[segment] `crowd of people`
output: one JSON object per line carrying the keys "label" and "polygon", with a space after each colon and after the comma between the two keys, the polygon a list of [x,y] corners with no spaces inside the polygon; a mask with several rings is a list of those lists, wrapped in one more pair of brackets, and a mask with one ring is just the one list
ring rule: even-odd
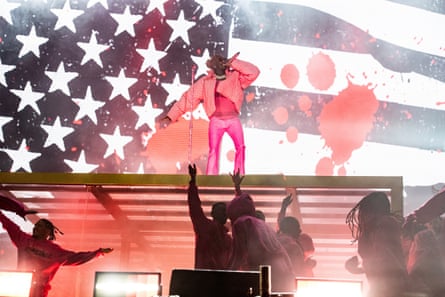
{"label": "crowd of people", "polygon": [[[353,274],[365,274],[368,285],[367,297],[445,297],[445,227],[441,215],[445,210],[445,190],[435,195],[424,204],[412,213],[404,217],[391,212],[391,201],[385,192],[372,192],[362,198],[346,215],[346,223],[357,246],[357,254],[345,261],[345,269]],[[231,174],[234,187],[234,195],[230,202],[216,202],[212,205],[209,219],[205,214],[200,197],[197,182],[197,169],[195,164],[188,166],[190,179],[187,194],[189,213],[195,234],[195,244],[194,265],[195,269],[258,271],[261,266],[267,265],[271,267],[271,287],[274,292],[289,292],[295,290],[295,277],[315,277],[314,269],[317,263],[313,258],[315,246],[311,236],[303,231],[298,217],[286,215],[286,211],[296,197],[295,192],[282,199],[281,207],[277,215],[277,229],[267,222],[263,212],[256,208],[254,198],[240,188],[244,177],[239,170]],[[112,251],[112,248],[100,248],[94,251],[76,252],[67,250],[54,243],[57,235],[64,234],[48,219],[39,219],[34,225],[32,234],[24,233],[17,224],[0,211],[0,222],[18,250],[18,270],[33,271],[35,276],[33,282],[31,297],[44,297],[48,295],[51,280],[62,265],[79,265]],[[34,212],[25,208],[24,204],[10,197],[0,198],[0,209],[11,211],[24,218]]]}
{"label": "crowd of people", "polygon": [[372,192],[361,199],[351,210],[347,215],[346,221],[357,244],[357,254],[346,261],[345,268],[353,274],[364,273],[369,285],[368,297],[398,297],[405,296],[428,297],[445,297],[445,246],[443,240],[445,233],[440,215],[445,211],[445,190],[435,195],[417,210],[405,217],[392,213],[389,197],[383,192]]}
{"label": "crowd of people", "polygon": [[[173,105],[161,122],[164,127],[175,121],[186,112],[190,112],[202,103],[209,120],[209,150],[206,175],[219,175],[220,143],[225,132],[231,137],[235,147],[234,172],[231,176],[235,189],[235,196],[229,203],[219,202],[212,205],[211,218],[207,218],[202,206],[196,182],[197,169],[195,165],[188,165],[190,180],[188,190],[188,200],[189,212],[196,238],[194,260],[196,269],[233,270],[258,270],[261,265],[270,265],[272,290],[278,292],[293,291],[295,277],[313,277],[317,262],[312,258],[316,248],[311,236],[303,231],[297,217],[286,215],[286,210],[292,202],[292,194],[282,200],[281,208],[277,216],[277,229],[272,228],[266,221],[265,213],[255,207],[254,199],[247,193],[242,191],[240,186],[245,174],[245,145],[243,131],[239,116],[244,96],[243,91],[255,81],[260,72],[255,65],[238,59],[239,52],[229,59],[215,54],[207,62],[208,74],[198,79]],[[385,192],[373,192],[361,199],[346,216],[346,222],[357,245],[357,254],[345,262],[345,269],[354,274],[365,274],[369,287],[368,297],[393,297],[412,296],[445,297],[445,232],[440,215],[445,212],[445,191],[437,194],[415,212],[404,218],[391,213],[390,201]],[[18,269],[33,271],[35,275],[31,297],[46,297],[51,287],[50,282],[61,265],[80,265],[113,250],[110,248],[100,248],[94,251],[78,252],[66,250],[53,242],[57,233],[63,234],[50,220],[41,219],[35,223],[32,234],[25,233],[12,221],[0,211],[0,222],[18,250]],[[137,166],[144,157],[140,153],[146,146],[152,130],[145,126],[128,149],[134,151],[134,164],[127,163],[128,168]],[[12,211],[23,217],[30,213],[23,205],[9,197],[2,197],[0,209]],[[231,233],[225,225],[230,220]]]}
{"label": "crowd of people", "polygon": [[[353,274],[364,274],[368,283],[367,297],[445,297],[445,230],[440,216],[445,210],[445,191],[436,195],[416,211],[404,218],[391,212],[391,202],[386,193],[377,191],[370,193],[361,199],[346,215],[346,223],[350,229],[353,239],[357,244],[357,253],[345,262],[345,269]],[[216,219],[213,208],[223,202],[218,202],[212,207],[213,224],[219,224],[219,228],[225,231],[220,233],[211,231],[212,236],[198,234],[195,221],[192,216],[194,228],[197,233],[195,268],[221,269],[221,266],[201,266],[202,258],[214,259],[224,254],[225,263],[222,269],[237,270],[258,270],[261,265],[270,265],[272,277],[272,289],[277,292],[293,291],[295,285],[294,281],[296,277],[314,277],[314,268],[317,263],[312,257],[315,251],[314,243],[310,235],[303,232],[299,221],[295,216],[286,216],[286,210],[292,201],[292,194],[283,199],[277,218],[277,231],[266,222],[264,213],[255,207],[254,199],[247,193],[242,191],[240,185],[243,178],[238,171],[232,175],[235,191],[234,197],[225,207],[227,216],[220,214],[223,219]],[[189,196],[198,197],[195,202],[200,201],[196,184],[196,167],[189,165],[190,181]],[[231,235],[224,226],[227,218],[231,221]],[[225,241],[219,240],[217,234],[224,234]],[[215,249],[216,242],[225,243]],[[201,207],[200,216],[204,213]],[[192,204],[190,208],[192,214]]]}

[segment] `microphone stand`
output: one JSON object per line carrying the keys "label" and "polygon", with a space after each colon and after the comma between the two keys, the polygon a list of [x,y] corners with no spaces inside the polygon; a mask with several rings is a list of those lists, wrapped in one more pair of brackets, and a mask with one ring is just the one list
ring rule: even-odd
{"label": "microphone stand", "polygon": [[188,155],[188,161],[190,165],[192,162],[192,147],[193,127],[193,104],[194,90],[195,70],[196,66],[194,65],[192,65],[192,69],[191,87],[192,92],[191,97],[192,98],[190,101],[190,111],[189,130],[189,136]]}

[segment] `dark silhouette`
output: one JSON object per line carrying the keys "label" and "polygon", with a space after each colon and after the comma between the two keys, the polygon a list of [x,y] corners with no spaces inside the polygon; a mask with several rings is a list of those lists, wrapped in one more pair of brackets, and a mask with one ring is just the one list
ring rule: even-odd
{"label": "dark silhouette", "polygon": [[212,219],[207,218],[203,210],[196,183],[196,176],[197,172],[195,164],[188,166],[189,170],[190,179],[188,191],[188,200],[189,212],[195,234],[195,268],[200,269],[226,269],[228,264],[232,240],[225,225],[227,218],[225,202],[217,202],[212,205],[211,215]]}
{"label": "dark silhouette", "polygon": [[391,213],[390,202],[385,192],[372,192],[363,198],[351,209],[346,218],[346,222],[351,231],[353,239],[358,242],[358,254],[362,260],[361,267],[357,256],[350,259],[345,263],[345,267],[352,273],[365,273],[369,286],[368,297],[401,297],[407,289],[407,283],[408,275],[405,260],[403,253],[401,238],[402,232],[402,219]]}
{"label": "dark silhouette", "polygon": [[[19,227],[0,211],[0,221],[7,232],[11,240],[18,249],[18,260],[17,269],[24,271],[32,271],[34,274],[30,297],[46,297],[51,288],[50,283],[61,265],[79,265],[112,251],[112,248],[100,248],[94,251],[82,252],[76,252],[67,250],[62,248],[52,241],[56,239],[56,233],[63,234],[52,222],[46,219],[41,219],[36,222],[33,229],[32,235],[23,232]],[[17,213],[28,213],[22,204],[20,209],[15,209]]]}
{"label": "dark silhouette", "polygon": [[[235,183],[235,189],[238,189],[236,197],[230,202],[227,208],[227,213],[232,225],[233,248],[229,268],[235,270],[254,270],[258,271],[261,265],[271,265],[271,272],[272,290],[276,292],[294,291],[294,274],[291,261],[286,251],[279,241],[276,232],[264,221],[255,216],[255,209],[254,202],[249,194],[240,191]],[[231,177],[238,182],[241,179],[238,172]]]}
{"label": "dark silhouette", "polygon": [[[297,194],[295,190],[294,193],[287,196],[283,199],[277,220],[279,237],[287,251],[293,263],[296,276],[312,277],[314,274],[313,270],[316,265],[316,261],[312,258],[315,251],[315,248],[312,237],[308,234],[303,232],[301,228],[300,222],[295,216],[286,216],[286,211],[293,201],[292,196]],[[290,237],[293,241],[288,241]],[[299,255],[303,252],[303,256]]]}

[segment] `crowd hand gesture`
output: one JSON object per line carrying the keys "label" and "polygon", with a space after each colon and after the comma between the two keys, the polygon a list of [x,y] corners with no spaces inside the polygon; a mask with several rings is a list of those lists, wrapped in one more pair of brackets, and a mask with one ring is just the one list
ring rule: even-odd
{"label": "crowd hand gesture", "polygon": [[285,197],[282,201],[282,206],[281,204],[282,209],[287,209],[287,207],[291,204],[293,200],[292,199],[292,194],[289,194],[289,195]]}
{"label": "crowd hand gesture", "polygon": [[197,173],[196,164],[189,164],[188,166],[190,178],[190,183],[196,183],[196,177]]}
{"label": "crowd hand gesture", "polygon": [[233,185],[234,183],[236,193],[237,195],[241,194],[241,190],[240,186],[244,177],[245,176],[240,175],[240,171],[239,168],[236,172],[235,170],[234,173],[229,173],[232,179]]}
{"label": "crowd hand gesture", "polygon": [[234,184],[235,185],[239,185],[241,184],[243,179],[244,179],[244,176],[240,175],[240,171],[239,168],[236,172],[235,170],[234,173],[229,173],[231,177]]}
{"label": "crowd hand gesture", "polygon": [[111,248],[100,248],[100,252],[103,254],[107,254],[113,251],[115,249]]}

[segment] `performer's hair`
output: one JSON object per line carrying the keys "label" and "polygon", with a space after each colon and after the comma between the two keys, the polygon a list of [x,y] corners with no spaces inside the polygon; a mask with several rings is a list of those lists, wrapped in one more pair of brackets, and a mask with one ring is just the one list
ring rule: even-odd
{"label": "performer's hair", "polygon": [[55,240],[56,238],[55,234],[57,233],[62,235],[65,234],[50,221],[46,219],[40,219],[39,221],[44,223],[46,227],[47,228],[51,231],[50,232],[49,240]]}

